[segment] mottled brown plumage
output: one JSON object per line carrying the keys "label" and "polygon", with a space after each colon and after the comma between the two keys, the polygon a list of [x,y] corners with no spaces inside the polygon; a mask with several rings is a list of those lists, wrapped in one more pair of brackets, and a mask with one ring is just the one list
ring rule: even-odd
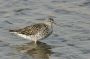
{"label": "mottled brown plumage", "polygon": [[[24,28],[16,30],[10,30],[10,32],[16,32],[20,34],[29,35],[34,35],[40,31],[44,31],[43,32],[43,34],[48,33],[49,28],[48,27],[46,24],[42,23],[37,23],[39,24],[33,24],[35,25],[28,26]],[[44,30],[42,30],[42,29],[43,29]]]}

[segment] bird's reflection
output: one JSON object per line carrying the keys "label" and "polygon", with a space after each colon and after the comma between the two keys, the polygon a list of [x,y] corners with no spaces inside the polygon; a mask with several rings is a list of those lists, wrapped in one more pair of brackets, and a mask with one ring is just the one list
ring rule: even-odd
{"label": "bird's reflection", "polygon": [[33,59],[49,59],[50,54],[51,56],[52,51],[51,50],[51,46],[45,43],[41,42],[38,41],[37,44],[34,44],[34,42],[27,43],[23,45],[18,46],[17,48],[18,50],[27,54],[31,56],[32,56]]}

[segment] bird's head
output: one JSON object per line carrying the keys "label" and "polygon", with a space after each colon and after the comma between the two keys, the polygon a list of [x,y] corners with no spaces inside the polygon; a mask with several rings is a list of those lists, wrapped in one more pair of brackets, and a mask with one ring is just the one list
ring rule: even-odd
{"label": "bird's head", "polygon": [[56,23],[53,18],[48,18],[48,22],[50,22],[52,24],[56,24]]}

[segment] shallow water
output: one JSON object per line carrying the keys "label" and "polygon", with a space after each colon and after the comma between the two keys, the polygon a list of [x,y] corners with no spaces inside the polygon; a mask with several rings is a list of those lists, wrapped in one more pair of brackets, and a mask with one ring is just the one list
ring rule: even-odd
{"label": "shallow water", "polygon": [[[0,0],[0,59],[37,59],[35,58],[40,59],[90,59],[90,25],[90,1],[88,0]],[[19,37],[12,34],[8,32],[9,29],[13,29],[25,27],[25,26],[30,25],[33,23],[41,22],[42,21],[46,18],[48,18],[46,17],[50,16],[54,17],[55,21],[61,26],[54,26],[54,33],[50,36],[44,40],[40,40],[42,41],[37,44],[39,45],[34,45],[32,42]]]}

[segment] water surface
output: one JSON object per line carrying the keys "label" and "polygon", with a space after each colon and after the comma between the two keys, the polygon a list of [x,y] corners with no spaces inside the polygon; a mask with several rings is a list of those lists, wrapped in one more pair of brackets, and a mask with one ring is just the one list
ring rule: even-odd
{"label": "water surface", "polygon": [[[38,58],[38,59],[42,58],[40,59],[90,59],[90,25],[90,1],[88,0],[0,0],[0,59],[34,59]],[[9,29],[13,29],[22,28],[33,23],[41,22],[42,21],[49,16],[56,17],[55,20],[60,26],[54,26],[54,33],[49,37],[44,40],[42,40],[37,44],[39,45],[34,45],[32,42],[19,37],[12,34],[8,32]]]}

